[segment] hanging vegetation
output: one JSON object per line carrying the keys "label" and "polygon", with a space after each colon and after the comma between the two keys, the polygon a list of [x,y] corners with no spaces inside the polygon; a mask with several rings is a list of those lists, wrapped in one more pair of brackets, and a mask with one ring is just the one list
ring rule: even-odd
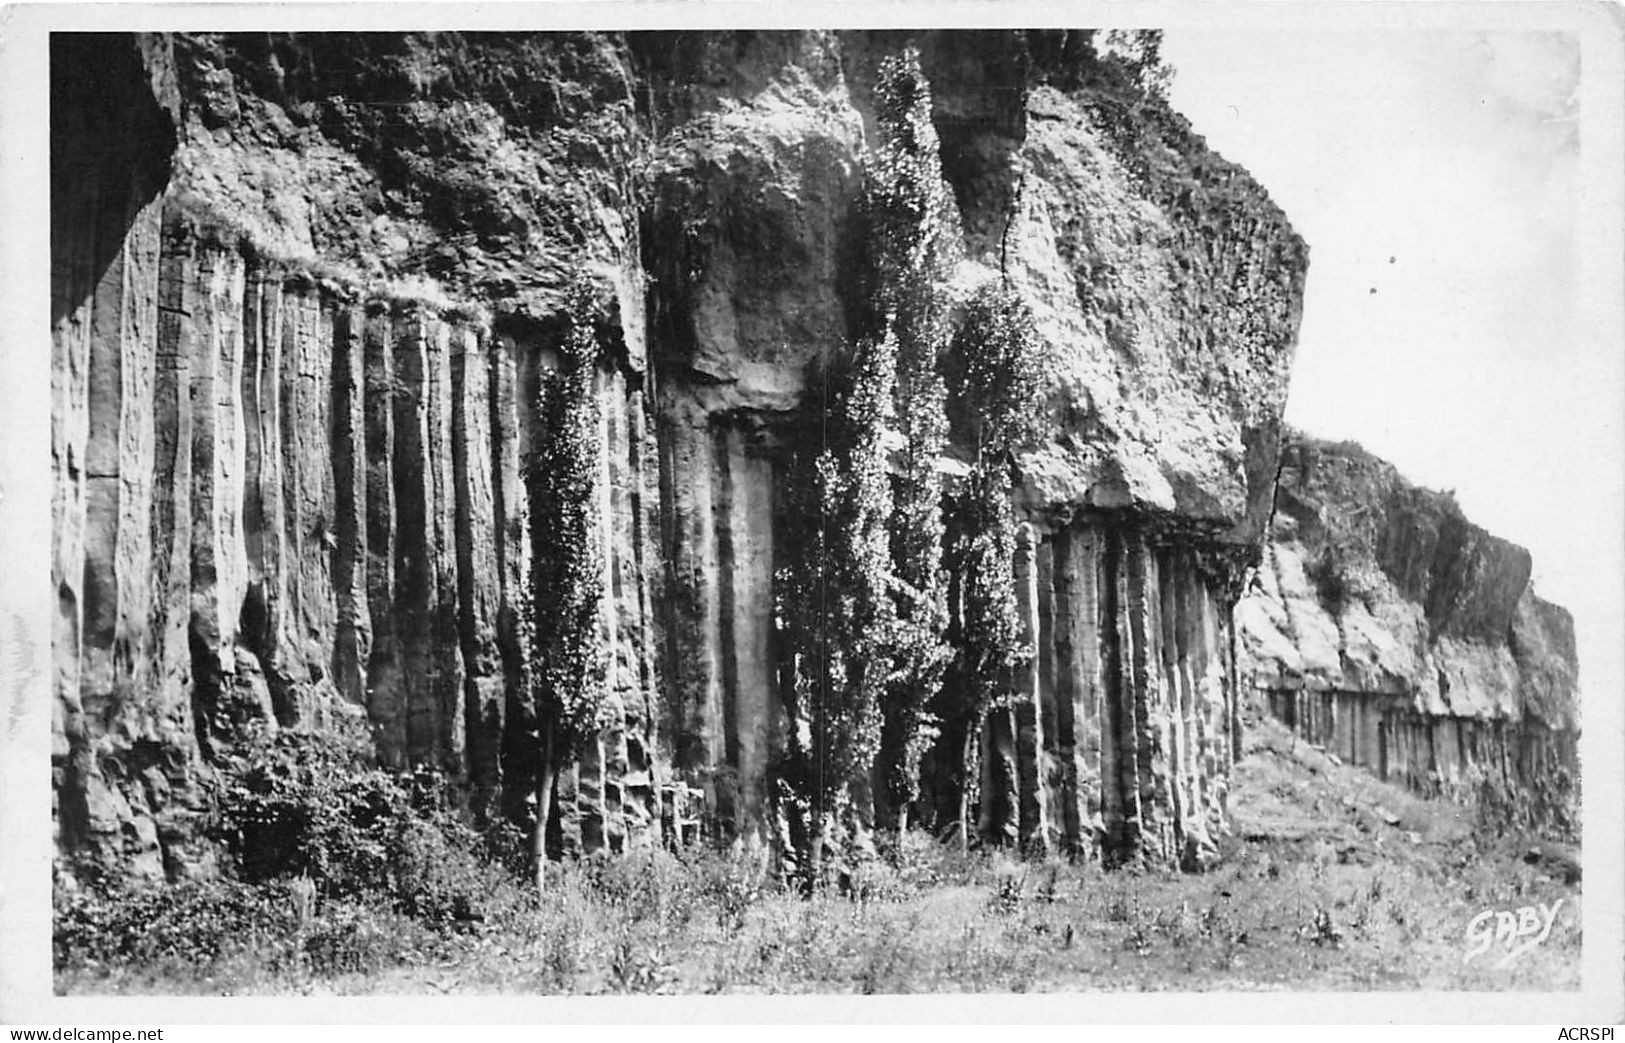
{"label": "hanging vegetation", "polygon": [[949,412],[955,431],[974,453],[974,466],[991,468],[1007,474],[1015,453],[1036,440],[1043,426],[1043,377],[1049,363],[1029,309],[1018,295],[994,283],[986,283],[970,298],[963,322],[952,339],[944,364],[949,394]]}

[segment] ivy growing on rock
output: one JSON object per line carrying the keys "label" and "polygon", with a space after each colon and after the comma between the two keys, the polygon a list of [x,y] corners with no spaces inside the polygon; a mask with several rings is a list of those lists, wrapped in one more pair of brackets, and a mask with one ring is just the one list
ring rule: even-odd
{"label": "ivy growing on rock", "polygon": [[867,209],[874,269],[876,302],[884,336],[896,343],[895,410],[899,445],[894,515],[891,519],[892,592],[897,623],[894,640],[895,668],[883,710],[878,801],[893,812],[900,827],[906,824],[907,809],[917,796],[920,757],[934,736],[934,721],[925,706],[940,688],[950,652],[944,640],[947,623],[946,577],[942,567],[942,486],[939,463],[947,439],[946,392],[939,364],[947,339],[947,286],[951,262],[946,222],[951,203],[941,170],[939,143],[932,119],[930,91],[914,47],[881,63],[875,93],[878,146],[869,159]]}
{"label": "ivy growing on rock", "polygon": [[1016,294],[993,283],[986,283],[971,297],[962,323],[950,343],[944,366],[949,394],[949,412],[956,433],[972,451],[974,465],[1007,472],[1015,452],[1037,440],[1043,423],[1044,373],[1049,363],[1028,306]]}
{"label": "ivy growing on rock", "polygon": [[537,817],[533,852],[540,883],[553,785],[560,764],[597,730],[607,684],[607,647],[601,623],[604,566],[601,536],[599,472],[602,447],[596,381],[599,346],[593,327],[594,305],[590,289],[579,285],[570,292],[565,334],[559,345],[556,367],[538,374],[534,449],[526,463],[533,554],[531,611],[536,644],[535,703],[543,752],[537,787]]}

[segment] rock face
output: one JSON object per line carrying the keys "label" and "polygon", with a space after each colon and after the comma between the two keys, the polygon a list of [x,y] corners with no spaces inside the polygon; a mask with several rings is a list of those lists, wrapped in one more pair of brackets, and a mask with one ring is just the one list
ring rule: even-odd
{"label": "rock face", "polygon": [[1578,692],[1573,623],[1568,611],[1540,599],[1531,589],[1529,553],[1467,521],[1451,496],[1412,486],[1393,467],[1351,443],[1332,444],[1290,433],[1283,446],[1276,514],[1264,564],[1236,611],[1242,675],[1279,718],[1347,760],[1425,792],[1476,799],[1489,788],[1523,819],[1570,827],[1577,782]]}
{"label": "rock face", "polygon": [[[1266,196],[1081,32],[55,36],[52,43],[54,423],[58,843],[157,874],[205,871],[209,766],[251,726],[321,730],[346,717],[365,719],[387,764],[433,764],[463,781],[473,813],[531,821],[540,747],[526,616],[533,549],[525,468],[541,438],[536,391],[565,334],[570,285],[590,282],[598,343],[599,503],[607,696],[597,729],[557,779],[550,849],[564,854],[717,834],[774,838],[779,758],[790,736],[774,616],[786,439],[796,437],[809,368],[852,336],[856,213],[874,130],[872,87],[881,58],[918,46],[960,225],[955,300],[996,279],[1027,303],[1051,355],[1046,436],[1017,462],[1021,534],[1012,573],[1031,659],[983,730],[978,825],[985,838],[1167,864],[1208,859],[1239,734],[1231,609],[1267,529],[1307,251]],[[1561,612],[1526,597],[1516,552],[1459,531],[1442,515],[1431,530],[1395,531],[1396,584],[1440,589],[1418,620],[1465,649],[1491,632],[1523,634],[1500,658],[1447,657],[1455,694],[1505,665],[1518,706],[1566,707],[1573,675],[1520,663],[1561,661]],[[1371,671],[1392,670],[1397,694],[1416,671],[1371,652]],[[1466,557],[1440,580],[1429,567],[1446,542]],[[965,784],[945,776],[926,788],[938,797]]]}

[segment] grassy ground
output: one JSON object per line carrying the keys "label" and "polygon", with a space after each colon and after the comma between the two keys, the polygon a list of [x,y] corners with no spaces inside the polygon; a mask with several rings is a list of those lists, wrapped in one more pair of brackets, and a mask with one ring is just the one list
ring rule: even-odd
{"label": "grassy ground", "polygon": [[[1369,990],[1396,989],[1561,990],[1579,988],[1580,895],[1570,867],[1577,852],[1527,837],[1476,837],[1464,810],[1415,799],[1292,739],[1270,722],[1257,722],[1230,791],[1234,827],[1218,869],[1201,876],[1102,871],[1091,865],[1016,862],[996,854],[963,856],[919,836],[859,878],[857,897],[828,893],[806,898],[776,889],[750,855],[707,854],[681,860],[660,852],[555,868],[548,893],[537,900],[517,884],[478,921],[448,928],[360,905],[314,902],[295,887],[274,891],[236,939],[200,957],[181,946],[146,960],[90,959],[59,949],[58,988],[63,992],[296,993],[676,993],[1120,990]],[[1465,964],[1468,924],[1480,912],[1562,901],[1548,939],[1502,966],[1504,944]]]}

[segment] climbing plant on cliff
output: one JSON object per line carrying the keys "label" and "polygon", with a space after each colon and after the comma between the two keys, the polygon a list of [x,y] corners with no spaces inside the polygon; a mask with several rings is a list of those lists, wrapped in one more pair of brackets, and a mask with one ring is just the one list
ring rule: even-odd
{"label": "climbing plant on cliff", "polygon": [[543,757],[537,785],[537,810],[533,853],[540,885],[553,786],[558,767],[597,726],[606,686],[607,652],[600,620],[603,579],[598,487],[601,441],[595,380],[599,349],[592,323],[593,303],[590,290],[579,285],[570,292],[566,332],[559,347],[556,367],[539,373],[535,413],[537,428],[525,475],[529,494],[532,546],[532,611],[536,644],[535,701]]}
{"label": "climbing plant on cliff", "polygon": [[1014,453],[1035,441],[1042,429],[1044,377],[1049,361],[1027,305],[1013,292],[991,282],[980,287],[968,303],[963,321],[953,336],[944,360],[945,381],[949,394],[948,413],[957,436],[973,451],[973,466],[1007,473]]}
{"label": "climbing plant on cliff", "polygon": [[887,523],[894,507],[885,453],[896,368],[896,341],[888,337],[859,343],[850,356],[819,375],[813,407],[819,452],[799,458],[792,484],[785,539],[786,560],[776,578],[782,637],[795,668],[792,698],[793,731],[806,727],[807,743],[795,742],[802,763],[793,766],[794,783],[807,814],[805,863],[815,875],[836,813],[853,809],[851,798],[870,775],[879,748],[882,694],[893,669],[896,616],[889,588],[891,569]]}
{"label": "climbing plant on cliff", "polygon": [[937,465],[947,440],[946,393],[939,364],[946,341],[947,285],[950,269],[946,220],[950,203],[941,170],[939,142],[931,117],[931,95],[914,47],[881,63],[875,90],[878,147],[869,158],[867,208],[881,334],[896,343],[895,416],[901,442],[890,536],[893,571],[891,586],[897,620],[894,647],[897,665],[884,703],[879,800],[893,811],[901,827],[918,792],[919,759],[933,736],[933,722],[924,707],[941,685],[949,654],[944,638],[947,623],[946,578],[942,568],[941,476]]}
{"label": "climbing plant on cliff", "polygon": [[1011,495],[1015,452],[1034,441],[1040,429],[1045,356],[1030,313],[1019,297],[991,283],[972,297],[964,321],[953,338],[945,365],[956,432],[972,448],[974,461],[960,493],[950,502],[948,555],[955,579],[951,633],[954,648],[953,681],[936,701],[938,715],[951,723],[951,734],[961,737],[962,763],[960,822],[963,831],[976,783],[976,736],[988,712],[1008,699],[1011,672],[1030,654],[1021,639],[1013,576],[1016,530]]}

